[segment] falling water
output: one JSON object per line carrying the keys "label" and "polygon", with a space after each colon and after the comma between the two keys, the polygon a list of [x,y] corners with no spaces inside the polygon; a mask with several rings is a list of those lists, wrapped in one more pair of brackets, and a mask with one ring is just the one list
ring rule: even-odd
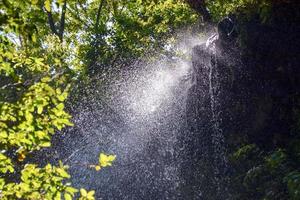
{"label": "falling water", "polygon": [[[182,42],[174,46],[184,54],[179,57],[172,57],[162,56],[154,61],[148,62],[138,62],[128,69],[119,71],[109,83],[93,87],[93,89],[85,90],[86,94],[81,97],[79,104],[70,105],[75,126],[67,130],[64,134],[57,137],[54,141],[51,158],[62,160],[66,164],[70,166],[70,170],[75,186],[96,190],[97,199],[185,199],[180,192],[180,187],[184,181],[180,171],[182,163],[179,157],[181,153],[177,148],[179,136],[186,130],[186,105],[187,91],[193,85],[190,54],[193,46],[203,42],[198,39],[185,38]],[[96,162],[100,151],[109,154],[115,154],[117,158],[112,167],[103,169],[98,172],[87,166]]]}
{"label": "falling water", "polygon": [[220,90],[219,76],[220,76],[218,69],[218,60],[217,56],[218,56],[216,45],[216,41],[218,40],[218,35],[214,34],[207,40],[206,45],[207,50],[210,52],[211,58],[211,62],[208,63],[209,71],[209,89],[210,101],[212,117],[212,127],[213,125],[212,139],[214,163],[214,175],[215,183],[217,186],[217,190],[218,196],[222,196],[224,200],[227,199],[227,190],[226,185],[223,180],[224,178],[224,174],[228,168],[225,152],[224,137],[222,129],[220,127],[221,120],[220,115],[221,109],[219,109],[219,103],[218,94]]}
{"label": "falling water", "polygon": [[[138,62],[129,69],[119,71],[109,83],[87,89],[86,94],[81,97],[79,104],[70,105],[75,126],[67,130],[64,134],[57,137],[54,141],[50,159],[61,160],[70,166],[70,170],[75,186],[96,190],[97,199],[185,199],[180,187],[186,184],[181,169],[186,167],[182,157],[186,148],[178,148],[182,135],[190,138],[187,123],[187,115],[186,104],[189,89],[195,84],[193,77],[195,73],[191,66],[191,52],[194,45],[206,43],[203,40],[187,37],[175,47],[183,52],[185,56],[177,57],[169,57],[163,56],[151,62]],[[212,137],[214,164],[214,178],[219,192],[223,191],[221,182],[222,174],[220,170],[226,166],[224,143],[222,131],[219,127],[219,120],[216,106],[218,102],[215,97],[218,89],[218,75],[216,71],[216,63],[211,62],[209,66],[209,94],[211,101],[211,112],[214,131]],[[97,172],[87,166],[96,162],[100,151],[109,154],[115,154],[117,158],[112,167],[103,169]],[[216,37],[212,40],[208,40],[207,49],[212,55],[217,56],[214,44]],[[193,198],[199,200],[201,191],[196,191],[200,194]]]}

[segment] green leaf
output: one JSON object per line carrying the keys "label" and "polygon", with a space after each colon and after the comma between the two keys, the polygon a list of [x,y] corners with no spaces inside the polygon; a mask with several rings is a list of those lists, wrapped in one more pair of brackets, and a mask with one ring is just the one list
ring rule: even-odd
{"label": "green leaf", "polygon": [[70,175],[62,168],[57,168],[56,170],[61,177],[66,178],[70,178]]}
{"label": "green leaf", "polygon": [[87,191],[85,189],[81,188],[80,190],[81,196],[86,197],[87,195]]}
{"label": "green leaf", "polygon": [[57,1],[59,5],[63,5],[64,1],[65,0],[57,0]]}
{"label": "green leaf", "polygon": [[42,131],[36,131],[35,133],[38,138],[42,139],[48,136],[47,133],[46,133]]}
{"label": "green leaf", "polygon": [[65,193],[64,196],[65,200],[72,200],[72,196],[68,193]]}
{"label": "green leaf", "polygon": [[58,95],[57,97],[59,101],[63,102],[66,98],[66,95],[62,94],[63,95]]}
{"label": "green leaf", "polygon": [[31,36],[32,42],[36,42],[37,41],[36,36],[37,35],[33,34]]}
{"label": "green leaf", "polygon": [[38,0],[31,0],[31,2],[34,6],[35,5],[38,3]]}
{"label": "green leaf", "polygon": [[0,138],[7,138],[8,136],[7,132],[3,130],[4,131],[0,131]]}
{"label": "green leaf", "polygon": [[46,83],[51,81],[51,78],[47,76],[45,78],[44,76],[41,80],[41,82]]}
{"label": "green leaf", "polygon": [[96,171],[99,171],[101,168],[101,166],[97,165],[94,167]]}
{"label": "green leaf", "polygon": [[66,187],[65,191],[73,195],[74,193],[78,192],[78,190],[72,187]]}
{"label": "green leaf", "polygon": [[37,113],[40,114],[43,112],[43,105],[40,105],[40,103],[37,107]]}
{"label": "green leaf", "polygon": [[57,106],[57,109],[62,110],[64,109],[64,104],[63,103],[59,103]]}
{"label": "green leaf", "polygon": [[51,12],[51,0],[45,0],[45,4],[44,2],[45,9],[49,12]]}
{"label": "green leaf", "polygon": [[68,120],[70,119],[61,119],[61,122],[68,126],[74,126],[74,124],[73,123]]}
{"label": "green leaf", "polygon": [[54,200],[61,200],[61,193],[59,192],[57,192],[55,197]]}
{"label": "green leaf", "polygon": [[116,156],[114,155],[108,155],[101,153],[99,156],[99,164],[102,168],[103,167],[111,166],[113,161],[115,160]]}
{"label": "green leaf", "polygon": [[51,145],[51,143],[49,142],[44,142],[39,145],[42,147],[50,147]]}
{"label": "green leaf", "polygon": [[87,193],[87,198],[89,199],[93,199],[95,192],[96,191],[92,190]]}
{"label": "green leaf", "polygon": [[30,123],[31,123],[33,119],[33,115],[29,112],[26,112],[25,115],[26,120]]}

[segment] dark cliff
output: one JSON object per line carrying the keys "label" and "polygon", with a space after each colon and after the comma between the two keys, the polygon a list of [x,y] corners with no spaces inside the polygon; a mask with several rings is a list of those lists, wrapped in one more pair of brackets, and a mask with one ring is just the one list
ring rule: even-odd
{"label": "dark cliff", "polygon": [[[195,47],[193,53],[193,66],[195,73],[195,84],[190,90],[187,105],[187,116],[189,135],[184,139],[189,148],[187,158],[190,168],[181,170],[187,180],[184,192],[194,199],[264,199],[297,199],[298,197],[291,194],[291,186],[290,174],[299,171],[300,161],[299,119],[300,95],[300,10],[299,3],[281,3],[273,6],[268,22],[262,22],[257,14],[246,18],[241,13],[235,17],[234,28],[235,33],[229,37],[219,34],[219,38],[215,43],[215,51],[211,52],[203,45]],[[216,136],[214,128],[216,122],[225,140],[220,139],[217,147],[214,141]],[[216,155],[217,148],[224,148],[225,160]],[[201,191],[201,196],[196,196],[196,190]],[[219,26],[220,32],[223,26]],[[211,94],[213,90],[213,100]]]}

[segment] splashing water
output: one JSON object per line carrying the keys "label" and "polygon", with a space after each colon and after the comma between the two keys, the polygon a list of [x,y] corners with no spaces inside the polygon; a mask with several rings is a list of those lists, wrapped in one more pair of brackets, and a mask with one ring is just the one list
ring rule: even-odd
{"label": "splashing water", "polygon": [[207,50],[210,51],[211,57],[212,62],[209,62],[209,90],[212,118],[212,124],[213,128],[212,137],[212,143],[214,152],[213,158],[214,156],[214,177],[217,190],[216,193],[223,193],[218,196],[222,195],[224,200],[227,199],[225,192],[227,193],[226,183],[225,185],[223,181],[221,181],[224,177],[224,172],[228,167],[227,161],[225,153],[226,152],[224,142],[224,137],[222,129],[220,127],[221,120],[220,116],[220,109],[218,109],[219,104],[218,93],[220,89],[219,76],[220,76],[219,72],[217,68],[218,64],[216,42],[218,39],[218,35],[214,34],[207,40],[206,45]]}
{"label": "splashing water", "polygon": [[[186,115],[185,104],[188,89],[192,86],[192,73],[189,55],[193,46],[203,41],[187,38],[175,47],[185,53],[185,58],[174,57],[170,58],[164,57],[150,63],[138,63],[130,69],[122,72],[120,78],[113,81],[105,88],[106,99],[102,98],[100,89],[87,91],[87,95],[83,97],[80,105],[72,108],[75,126],[60,138],[57,147],[54,143],[55,156],[70,166],[70,170],[75,186],[96,190],[97,199],[182,199],[179,188],[183,181],[180,172],[181,163],[178,157],[180,153],[176,149],[178,137],[186,127]],[[112,167],[103,169],[98,172],[85,166],[97,162],[97,157],[100,152],[104,152],[108,154],[115,154],[117,158]]]}
{"label": "splashing water", "polygon": [[[73,112],[75,127],[71,128],[68,132],[58,139],[58,144],[54,146],[55,152],[54,156],[70,166],[70,170],[75,186],[96,190],[97,199],[181,199],[186,199],[181,192],[180,187],[185,184],[181,170],[184,166],[181,155],[185,149],[178,148],[179,141],[182,134],[189,134],[186,120],[186,102],[189,88],[194,84],[190,55],[193,47],[206,41],[187,37],[175,47],[183,52],[185,56],[168,58],[164,57],[150,63],[138,63],[127,71],[122,71],[120,78],[109,83],[104,92],[99,87],[87,92],[86,96],[82,97],[81,103],[72,108]],[[212,117],[215,131],[212,137],[214,146],[215,171],[216,184],[219,184],[219,162],[223,161],[224,154],[222,133],[218,124],[218,116],[215,106],[217,102],[214,96],[218,88],[214,81],[215,77],[214,66],[211,64],[209,81],[211,104]],[[98,172],[86,166],[90,163],[96,163],[99,152],[116,155],[117,159],[112,167],[103,169]],[[212,55],[216,55],[214,44],[214,39],[207,41],[208,51],[213,51]],[[106,94],[104,99],[102,93]]]}

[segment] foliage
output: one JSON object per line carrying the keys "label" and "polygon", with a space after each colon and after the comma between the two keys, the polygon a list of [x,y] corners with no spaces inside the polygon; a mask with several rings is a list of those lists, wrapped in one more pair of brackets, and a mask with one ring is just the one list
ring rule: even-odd
{"label": "foliage", "polygon": [[254,197],[257,199],[287,199],[288,195],[292,199],[299,199],[300,195],[299,180],[299,174],[294,166],[293,160],[285,150],[279,148],[274,151],[269,153],[265,152],[253,144],[240,147],[236,152],[234,152],[231,158],[231,162],[236,171],[235,172],[232,178],[233,194],[234,199],[251,199]]}
{"label": "foliage", "polygon": [[295,171],[291,172],[284,177],[284,182],[288,183],[287,184],[288,189],[291,199],[299,199],[300,195],[300,173],[298,171]]}
{"label": "foliage", "polygon": [[[0,131],[1,161],[0,165],[1,175],[1,183],[0,194],[2,199],[61,199],[62,194],[65,199],[71,199],[77,190],[66,184],[63,180],[70,177],[66,170],[66,166],[61,165],[56,167],[49,164],[42,168],[37,167],[35,164],[26,164],[20,173],[20,181],[15,182],[11,178],[19,173],[20,168],[27,155],[31,152],[41,148],[50,146],[51,135],[65,127],[73,125],[70,121],[70,115],[65,111],[64,104],[67,97],[70,86],[68,82],[69,76],[65,71],[69,70],[67,63],[63,63],[64,51],[62,46],[58,44],[52,45],[48,44],[46,49],[43,49],[39,57],[27,53],[9,41],[8,37],[2,36],[2,42],[0,47],[1,57],[0,73],[2,82],[0,105]],[[52,53],[51,45],[57,52],[59,45],[62,49],[58,52],[62,53],[60,57],[56,57]],[[58,41],[54,38],[51,38],[52,41]]]}
{"label": "foliage", "polygon": [[69,174],[65,171],[66,167],[62,165],[56,167],[49,164],[43,168],[39,168],[33,164],[26,164],[21,171],[20,180],[18,183],[11,180],[11,174],[17,170],[22,166],[22,162],[30,152],[41,148],[50,146],[51,135],[55,134],[55,130],[61,130],[63,127],[73,125],[70,121],[70,115],[65,112],[64,103],[67,97],[70,86],[67,81],[69,76],[60,71],[67,65],[61,61],[62,57],[56,58],[51,58],[54,62],[50,62],[51,49],[46,49],[40,57],[32,56],[27,54],[22,50],[18,50],[16,46],[6,37],[2,35],[2,42],[0,47],[1,57],[0,73],[2,82],[0,105],[0,132],[1,160],[0,167],[1,175],[0,184],[1,182],[0,194],[2,199],[61,199],[62,193],[65,199],[71,199],[74,194],[77,190],[63,183],[64,179],[69,178]]}
{"label": "foliage", "polygon": [[208,1],[207,4],[208,8],[210,11],[215,21],[217,21],[230,14],[242,14],[246,16],[246,18],[250,18],[255,14],[259,14],[262,21],[266,22],[268,20],[270,13],[272,2],[271,0],[219,0],[215,1]]}
{"label": "foliage", "polygon": [[16,199],[14,198],[23,199],[61,199],[61,195],[63,195],[65,199],[71,199],[74,195],[77,190],[67,184],[63,184],[62,180],[70,177],[66,171],[66,167],[62,165],[58,167],[52,166],[49,164],[43,168],[39,168],[32,164],[27,164],[24,168],[21,173],[21,183],[6,183],[4,179],[0,179],[1,183],[0,190],[1,188],[1,194],[3,199]]}
{"label": "foliage", "polygon": [[[169,0],[163,0],[153,1],[149,0],[111,1],[101,0],[103,1],[87,1],[79,6],[87,8],[84,13],[80,15],[82,21],[94,23],[80,25],[87,31],[80,36],[83,42],[80,46],[81,55],[86,57],[85,61],[91,71],[100,70],[108,66],[115,67],[121,67],[127,65],[140,55],[146,52],[156,51],[163,48],[163,40],[176,29],[196,21],[197,17],[186,4],[181,1]],[[75,4],[70,8],[76,11]]]}
{"label": "foliage", "polygon": [[[7,1],[1,1],[1,8],[0,63],[0,151],[0,199],[62,199],[72,199],[78,191],[64,181],[70,177],[67,171],[67,167],[62,164],[55,166],[48,164],[43,167],[31,163],[27,156],[32,152],[51,145],[51,137],[56,131],[68,126],[72,126],[71,117],[66,111],[64,105],[68,95],[73,79],[78,73],[75,66],[79,64],[75,58],[69,43],[62,43],[62,38],[50,34],[51,32],[46,25],[46,15],[41,7],[44,3],[45,9],[49,9],[49,1]],[[80,189],[81,199],[94,199],[94,192]]]}
{"label": "foliage", "polygon": [[98,171],[102,168],[105,167],[112,166],[112,162],[116,159],[116,156],[114,155],[107,155],[103,153],[100,153],[98,161],[98,164],[96,165],[90,165],[90,167],[95,168],[96,171]]}
{"label": "foliage", "polygon": [[252,144],[247,145],[243,146],[236,151],[232,156],[232,159],[237,160],[246,160],[249,156],[251,154],[255,154],[257,156],[258,149],[257,149],[256,145]]}

